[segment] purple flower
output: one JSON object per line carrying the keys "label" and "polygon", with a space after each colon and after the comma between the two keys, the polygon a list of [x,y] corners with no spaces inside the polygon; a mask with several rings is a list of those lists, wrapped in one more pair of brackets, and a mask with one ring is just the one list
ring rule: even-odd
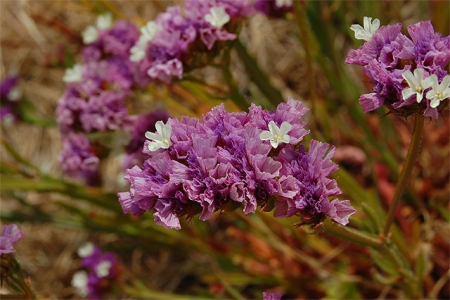
{"label": "purple flower", "polygon": [[[118,197],[124,213],[132,213],[137,216],[154,209],[155,222],[168,229],[181,227],[180,217],[185,216],[189,218],[198,214],[201,220],[208,220],[214,212],[241,205],[245,214],[254,213],[258,207],[264,207],[270,202],[275,201],[275,216],[285,218],[296,214],[319,222],[328,215],[335,221],[345,225],[349,217],[355,210],[350,206],[349,201],[329,201],[327,197],[339,195],[341,191],[337,186],[336,181],[327,177],[338,167],[330,161],[335,149],[329,145],[312,140],[309,153],[299,144],[308,132],[304,127],[306,123],[301,119],[308,110],[298,101],[289,98],[287,103],[280,104],[276,111],[268,112],[253,104],[248,112],[231,113],[225,110],[223,105],[214,108],[200,120],[184,117],[179,121],[171,118],[157,129],[158,133],[146,133],[147,138],[153,140],[145,142],[143,152],[147,157],[141,168],[137,166],[127,170],[125,179],[130,182],[130,191],[119,193]],[[282,128],[292,128],[284,133],[283,142],[275,145],[265,140],[263,132],[269,132],[271,124],[279,128],[277,124],[283,124]],[[159,140],[164,141],[163,146],[153,147]]]}
{"label": "purple flower", "polygon": [[329,202],[328,197],[338,195],[342,193],[334,179],[327,177],[338,168],[331,160],[335,149],[328,144],[311,140],[309,154],[301,145],[299,151],[295,151],[291,146],[282,149],[276,160],[280,161],[283,167],[280,173],[283,177],[281,179],[283,193],[289,196],[281,196],[275,200],[275,217],[284,218],[298,214],[302,215],[304,220],[321,220],[326,216],[343,225],[348,224],[348,219],[356,210],[351,207],[349,201],[337,201]]}
{"label": "purple flower", "polygon": [[81,265],[85,270],[76,272],[72,279],[72,285],[76,290],[79,295],[93,299],[99,299],[111,293],[120,280],[120,269],[118,261],[115,255],[109,252],[103,252],[96,246],[90,243],[89,243],[79,248],[78,253],[81,258]]}
{"label": "purple flower", "polygon": [[24,236],[24,233],[20,230],[18,229],[17,225],[13,224],[9,224],[11,225],[5,225],[2,230],[2,233],[0,237],[0,255],[12,253],[16,252],[15,251],[14,247],[13,249],[13,244],[14,244]]}
{"label": "purple flower", "polygon": [[263,300],[280,300],[282,296],[281,294],[269,292],[263,292]]}
{"label": "purple flower", "polygon": [[137,41],[139,37],[139,32],[137,26],[126,21],[119,20],[110,28],[98,31],[96,40],[86,45],[82,50],[82,57],[85,62],[97,61],[108,58],[112,56],[115,57],[128,58],[130,49]]}
{"label": "purple flower", "polygon": [[0,120],[4,121],[9,123],[18,119],[19,117],[19,109],[18,105],[21,103],[22,94],[20,90],[17,85],[18,85],[19,77],[17,76],[9,76],[3,80],[0,84],[0,97],[1,101],[0,116]]}
{"label": "purple flower", "polygon": [[439,33],[435,33],[431,21],[424,21],[409,26],[408,29],[411,39],[401,33],[401,24],[382,26],[374,32],[372,38],[368,39],[358,50],[350,50],[345,62],[349,64],[355,64],[363,66],[363,71],[371,80],[374,85],[373,92],[360,96],[360,102],[365,113],[385,105],[395,114],[408,115],[418,112],[436,119],[440,108],[439,104],[444,97],[440,97],[438,102],[431,96],[430,89],[432,85],[429,78],[436,76],[437,80],[445,83],[444,79],[448,74],[446,67],[450,59],[450,36],[442,37]]}
{"label": "purple flower", "polygon": [[285,17],[284,16],[285,14],[293,10],[293,1],[291,0],[256,0],[254,4],[255,10],[261,13],[270,17],[277,18]]}
{"label": "purple flower", "polygon": [[69,175],[86,179],[88,183],[92,183],[93,186],[98,180],[99,159],[96,155],[87,137],[83,134],[69,133],[63,139],[63,146],[62,153],[58,159],[64,173]]}

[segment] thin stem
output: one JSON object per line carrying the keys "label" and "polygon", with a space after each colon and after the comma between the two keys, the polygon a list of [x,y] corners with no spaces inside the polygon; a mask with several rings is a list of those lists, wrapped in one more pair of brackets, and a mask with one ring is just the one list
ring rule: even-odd
{"label": "thin stem", "polygon": [[247,111],[249,106],[247,102],[240,92],[236,82],[230,70],[230,60],[229,53],[227,53],[224,58],[224,62],[220,66],[222,73],[224,79],[229,88],[229,95],[232,101],[236,103],[242,110]]}
{"label": "thin stem", "polygon": [[388,235],[390,228],[394,220],[396,211],[404,192],[410,177],[417,158],[420,151],[421,143],[423,135],[424,117],[416,113],[415,119],[411,142],[408,151],[406,159],[402,170],[399,179],[392,201],[390,205],[386,223],[384,229],[384,236]]}
{"label": "thin stem", "polygon": [[335,223],[329,220],[325,220],[321,227],[323,231],[331,235],[339,237],[351,242],[359,244],[365,246],[367,246],[378,249],[383,245],[383,242],[378,236],[367,233],[348,227]]}
{"label": "thin stem", "polygon": [[233,42],[233,47],[236,51],[245,67],[249,75],[249,79],[255,83],[258,88],[262,93],[270,102],[275,107],[284,101],[283,97],[279,90],[274,87],[271,83],[269,78],[265,72],[260,68],[255,58],[251,56],[245,47],[238,38]]}

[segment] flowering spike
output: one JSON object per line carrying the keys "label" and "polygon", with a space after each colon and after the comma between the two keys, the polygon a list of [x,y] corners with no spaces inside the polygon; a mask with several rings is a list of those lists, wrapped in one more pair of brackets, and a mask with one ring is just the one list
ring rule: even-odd
{"label": "flowering spike", "polygon": [[281,125],[279,129],[273,120],[268,123],[269,131],[265,131],[261,132],[260,137],[261,140],[270,140],[270,142],[273,148],[277,148],[280,143],[289,143],[290,139],[290,136],[286,134],[292,127],[290,123],[284,121]]}
{"label": "flowering spike", "polygon": [[376,18],[372,23],[372,18],[368,17],[364,17],[364,29],[361,25],[357,24],[354,24],[349,28],[355,32],[355,38],[357,39],[361,39],[367,41],[371,39],[375,32],[380,26],[380,20]]}
{"label": "flowering spike", "polygon": [[166,149],[167,149],[171,146],[171,142],[170,139],[172,131],[172,127],[168,124],[164,124],[162,121],[158,121],[155,125],[156,130],[157,134],[151,132],[147,132],[146,131],[145,136],[147,139],[154,140],[148,144],[148,149],[151,151],[155,151],[161,148]]}

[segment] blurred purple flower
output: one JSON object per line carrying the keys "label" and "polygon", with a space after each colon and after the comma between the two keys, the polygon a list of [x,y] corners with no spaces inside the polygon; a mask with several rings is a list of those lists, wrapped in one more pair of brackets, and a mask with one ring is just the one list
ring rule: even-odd
{"label": "blurred purple flower", "polygon": [[282,296],[281,294],[269,292],[263,292],[263,300],[280,300]]}
{"label": "blurred purple flower", "polygon": [[22,94],[18,86],[19,76],[7,76],[0,84],[0,100],[1,98],[0,105],[1,105],[0,112],[0,120],[9,123],[13,122],[19,118],[18,106],[21,101]]}
{"label": "blurred purple flower", "polygon": [[279,18],[283,17],[286,13],[292,11],[293,9],[293,0],[256,0],[254,4],[255,10],[258,12],[273,18]]}
{"label": "blurred purple flower", "polygon": [[120,269],[118,261],[115,255],[109,252],[103,252],[96,246],[90,243],[89,243],[79,248],[78,253],[81,258],[81,265],[85,270],[76,272],[72,279],[72,285],[76,290],[79,295],[93,299],[100,299],[109,295],[117,285],[120,280]]}
{"label": "blurred purple flower", "polygon": [[2,230],[2,232],[0,236],[0,255],[12,253],[16,252],[15,251],[14,247],[13,249],[13,244],[14,244],[21,239],[24,235],[22,231],[18,229],[17,225],[13,224],[8,224],[10,225],[5,225]]}

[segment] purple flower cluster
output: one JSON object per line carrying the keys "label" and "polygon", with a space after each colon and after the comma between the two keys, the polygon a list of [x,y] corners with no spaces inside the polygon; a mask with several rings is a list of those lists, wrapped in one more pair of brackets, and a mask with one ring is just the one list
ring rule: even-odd
{"label": "purple flower cluster", "polygon": [[450,36],[444,37],[435,31],[430,21],[424,21],[411,25],[407,29],[411,39],[401,33],[402,23],[392,25],[382,26],[378,29],[379,21],[374,19],[374,24],[370,23],[371,18],[365,18],[364,30],[360,25],[354,25],[350,28],[356,32],[356,37],[367,41],[359,48],[349,52],[345,62],[349,64],[355,64],[363,66],[363,72],[370,78],[374,85],[373,93],[365,94],[360,97],[359,101],[365,112],[371,111],[385,105],[394,113],[402,115],[407,115],[417,112],[429,117],[438,118],[438,112],[448,104],[440,105],[441,101],[446,100],[450,97],[450,75],[448,75],[448,66],[450,59]]}
{"label": "purple flower cluster", "polygon": [[19,80],[19,76],[7,76],[0,84],[0,100],[1,98],[0,119],[4,122],[9,123],[13,122],[18,119],[19,115],[18,109],[18,105],[22,98],[22,94],[20,90],[17,85]]}
{"label": "purple flower cluster", "polygon": [[92,183],[98,181],[93,179],[98,171],[99,160],[94,150],[97,145],[92,145],[85,135],[92,132],[117,130],[133,124],[124,101],[130,94],[135,83],[133,65],[129,60],[129,50],[138,39],[139,33],[137,27],[130,23],[123,21],[117,21],[113,26],[111,16],[107,14],[97,17],[97,27],[91,26],[87,28],[83,34],[84,41],[87,45],[82,49],[83,64],[75,65],[72,69],[68,69],[63,79],[66,83],[66,90],[59,100],[56,111],[58,124],[63,137],[63,152],[60,158],[60,162],[65,173],[84,178]]}
{"label": "purple flower cluster", "polygon": [[287,103],[280,104],[275,111],[267,111],[253,104],[247,112],[228,113],[222,105],[214,108],[200,120],[183,116],[181,120],[169,119],[166,124],[157,121],[156,127],[157,133],[147,132],[146,137],[154,141],[146,141],[143,152],[149,156],[142,167],[136,166],[126,171],[125,179],[131,183],[130,192],[124,192],[117,194],[123,211],[138,216],[149,210],[154,210],[154,218],[156,223],[167,228],[180,229],[180,217],[184,216],[191,217],[199,213],[201,221],[209,219],[215,211],[226,211],[241,206],[245,214],[254,213],[258,206],[267,209],[275,206],[274,217],[285,218],[298,214],[306,222],[320,222],[327,216],[344,225],[348,223],[348,219],[355,211],[348,200],[341,201],[337,200],[329,201],[327,197],[341,194],[335,180],[327,177],[338,168],[331,160],[335,148],[327,144],[311,140],[309,153],[299,144],[309,131],[303,127],[307,124],[301,119],[308,110],[301,102],[289,98]]}
{"label": "purple flower cluster", "polygon": [[72,279],[72,285],[76,290],[78,295],[92,299],[99,299],[110,294],[117,285],[120,280],[121,271],[116,257],[113,253],[107,252],[103,252],[96,246],[90,243],[78,248],[78,255],[82,258],[81,265],[85,270],[76,272]]}
{"label": "purple flower cluster", "polygon": [[138,81],[143,83],[153,80],[159,80],[166,83],[170,83],[173,77],[182,78],[184,68],[199,65],[195,58],[212,49],[216,42],[236,39],[236,35],[228,31],[233,31],[237,20],[241,17],[250,15],[254,10],[249,0],[185,0],[185,14],[183,15],[179,6],[171,6],[164,12],[159,14],[155,20],[148,23],[141,28],[140,38],[131,50],[130,60],[136,63]]}
{"label": "purple flower cluster", "polygon": [[0,236],[0,255],[12,253],[16,252],[15,251],[14,247],[13,249],[13,244],[14,244],[21,239],[24,235],[22,231],[18,229],[17,225],[13,224],[11,224],[3,227],[2,232]]}

